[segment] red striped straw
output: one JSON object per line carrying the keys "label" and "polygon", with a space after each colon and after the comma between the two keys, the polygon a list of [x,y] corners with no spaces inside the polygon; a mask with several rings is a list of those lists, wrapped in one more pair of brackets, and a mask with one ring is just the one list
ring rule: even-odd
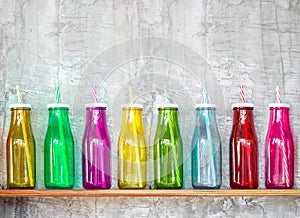
{"label": "red striped straw", "polygon": [[242,103],[245,103],[245,96],[244,91],[244,87],[242,84],[240,87],[240,99]]}
{"label": "red striped straw", "polygon": [[93,94],[94,102],[97,103],[98,103],[97,94],[96,90],[96,86],[94,84],[93,89]]}
{"label": "red striped straw", "polygon": [[280,87],[278,86],[276,86],[276,95],[277,103],[281,103],[280,89]]}

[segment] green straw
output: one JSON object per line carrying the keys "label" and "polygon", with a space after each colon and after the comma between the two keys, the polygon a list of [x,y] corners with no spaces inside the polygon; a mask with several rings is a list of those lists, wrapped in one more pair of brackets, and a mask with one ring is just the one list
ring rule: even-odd
{"label": "green straw", "polygon": [[164,93],[165,103],[168,104],[170,103],[168,93],[166,86],[164,86]]}
{"label": "green straw", "polygon": [[55,95],[56,103],[61,103],[60,91],[58,86],[56,86],[55,89]]}
{"label": "green straw", "polygon": [[[59,130],[60,140],[64,142],[65,140],[64,134],[63,131],[64,127],[62,121],[61,123],[61,119],[58,119]],[[61,96],[59,86],[56,86],[55,89],[55,95],[56,103],[61,103]],[[66,161],[67,161],[65,157],[63,160],[64,169],[66,169],[65,172],[65,181],[66,183],[69,177],[68,166],[68,165]],[[59,173],[58,171],[57,173]],[[60,150],[61,152],[61,149]]]}
{"label": "green straw", "polygon": [[[171,145],[174,161],[175,171],[175,175],[177,179],[178,183],[179,182],[181,181],[179,173],[179,169],[177,155],[177,150],[175,144],[176,143],[174,135],[172,129],[173,125],[172,120],[169,116],[169,122],[168,122],[170,134],[171,141],[170,145]],[[166,86],[164,86],[164,91],[165,103],[169,104],[170,103],[168,94]],[[169,115],[170,117],[170,114]]]}

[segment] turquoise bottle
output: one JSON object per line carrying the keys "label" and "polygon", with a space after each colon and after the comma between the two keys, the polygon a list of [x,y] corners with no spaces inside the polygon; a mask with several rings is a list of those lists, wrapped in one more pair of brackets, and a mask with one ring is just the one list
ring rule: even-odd
{"label": "turquoise bottle", "polygon": [[220,188],[222,181],[222,161],[221,144],[221,140],[216,120],[216,105],[212,104],[204,103],[206,104],[196,104],[196,123],[193,136],[192,143],[192,156],[191,161],[192,173],[192,186],[196,189],[215,189]]}

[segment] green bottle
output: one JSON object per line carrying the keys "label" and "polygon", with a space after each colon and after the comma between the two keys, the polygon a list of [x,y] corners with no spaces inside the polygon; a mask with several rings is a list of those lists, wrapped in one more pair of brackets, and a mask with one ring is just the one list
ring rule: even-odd
{"label": "green bottle", "polygon": [[158,107],[158,121],[155,139],[154,142],[154,184],[156,188],[177,189],[182,188],[183,180],[183,166],[182,168],[183,160],[183,147],[178,122],[178,106],[174,104],[163,104]]}
{"label": "green bottle", "polygon": [[58,104],[49,104],[48,107],[49,115],[48,126],[46,135],[44,143],[44,176],[45,184],[46,188],[51,189],[71,189],[74,184],[74,142],[70,126],[69,118],[68,114],[69,108],[69,104],[56,103]]}

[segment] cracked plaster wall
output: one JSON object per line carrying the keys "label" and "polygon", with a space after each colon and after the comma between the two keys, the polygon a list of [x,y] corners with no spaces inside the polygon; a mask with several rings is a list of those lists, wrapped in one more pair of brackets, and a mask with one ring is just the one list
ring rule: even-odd
{"label": "cracked plaster wall", "polygon": [[[153,137],[157,115],[153,110],[153,104],[162,101],[162,84],[167,85],[171,99],[179,105],[181,112],[181,126],[185,150],[185,188],[190,188],[189,155],[189,146],[194,123],[193,103],[201,100],[200,96],[202,84],[207,87],[212,101],[218,104],[218,121],[223,143],[223,189],[228,189],[228,143],[232,119],[231,104],[239,101],[239,92],[237,87],[241,84],[246,85],[246,100],[255,103],[255,122],[260,151],[260,187],[264,189],[263,160],[264,139],[268,120],[268,104],[275,100],[275,86],[280,84],[283,99],[292,105],[291,120],[298,154],[300,127],[300,73],[300,20],[300,3],[295,0],[256,0],[252,1],[240,0],[177,1],[161,0],[50,0],[0,0],[0,165],[0,183],[4,188],[6,183],[5,154],[5,144],[10,120],[9,104],[16,101],[15,85],[20,84],[26,102],[32,104],[32,122],[37,148],[37,188],[43,189],[43,141],[47,124],[47,112],[46,105],[54,100],[54,86],[59,84],[64,102],[69,103],[71,107],[71,121],[76,143],[76,170],[77,178],[75,188],[81,188],[80,151],[84,113],[83,104],[91,101],[90,85],[94,83],[104,88],[99,93],[107,98],[109,128],[112,138],[113,180],[113,187],[116,188],[116,145],[120,122],[120,104],[127,101],[126,87],[130,84],[134,86],[136,101],[144,104],[144,122],[149,145]],[[80,217],[88,216],[107,217],[149,217],[194,217],[207,216],[258,217],[262,216],[277,217],[292,217],[299,216],[300,199],[295,197],[256,197],[204,198],[200,197],[154,198],[121,198],[0,198],[0,209],[1,217]],[[299,188],[299,158],[296,162],[296,188]],[[151,36],[149,44],[133,40]],[[160,55],[164,39],[171,43]],[[149,187],[151,183],[151,162],[149,168]],[[154,56],[163,58],[147,57],[149,49]],[[182,62],[172,61],[169,56]],[[134,57],[145,57],[129,59],[130,55]],[[108,82],[102,84],[102,78]],[[121,48],[124,42],[126,48]]]}

